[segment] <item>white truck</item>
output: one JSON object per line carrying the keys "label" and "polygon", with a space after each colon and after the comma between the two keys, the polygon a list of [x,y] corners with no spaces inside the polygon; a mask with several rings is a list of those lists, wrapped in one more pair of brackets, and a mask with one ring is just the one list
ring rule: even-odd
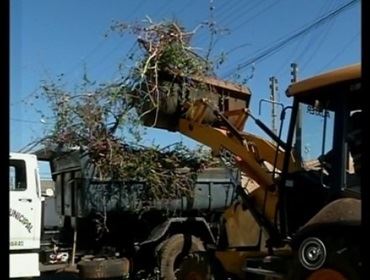
{"label": "white truck", "polygon": [[[55,184],[55,192],[49,189],[42,194],[38,164],[38,160],[47,160],[33,154],[10,153],[9,166],[10,203],[9,214],[10,236],[10,278],[39,277],[42,272],[68,268],[74,270],[82,279],[100,279],[112,277],[136,277],[150,279],[175,279],[175,259],[178,260],[184,248],[190,245],[189,250],[204,250],[205,244],[213,243],[219,239],[218,233],[223,230],[219,228],[222,212],[234,202],[236,185],[235,177],[231,176],[230,170],[223,168],[212,168],[199,174],[193,199],[188,201],[182,199],[170,202],[170,207],[159,205],[144,215],[122,210],[111,215],[110,232],[106,239],[97,243],[92,235],[91,221],[93,220],[89,213],[89,209],[84,203],[87,194],[97,183],[86,176],[85,159],[74,152],[60,157],[48,159]],[[51,239],[43,224],[45,198],[55,196],[55,209],[48,209],[60,217],[60,226]],[[63,258],[51,259],[61,255]],[[116,203],[128,203],[124,200]],[[95,247],[99,243],[99,250]]]}
{"label": "white truck", "polygon": [[10,202],[9,215],[10,241],[9,245],[10,249],[10,278],[40,276],[39,263],[39,256],[41,241],[42,202],[44,198],[41,190],[39,174],[37,158],[35,155],[15,153],[11,153],[9,163],[9,183],[10,191],[9,196]]}

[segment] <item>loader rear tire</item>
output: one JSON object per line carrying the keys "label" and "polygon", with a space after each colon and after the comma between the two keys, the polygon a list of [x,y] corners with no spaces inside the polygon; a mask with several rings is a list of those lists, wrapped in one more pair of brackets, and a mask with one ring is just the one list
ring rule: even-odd
{"label": "loader rear tire", "polygon": [[192,252],[201,251],[205,250],[203,243],[200,239],[196,237],[191,235],[179,234],[175,234],[165,241],[162,246],[159,252],[159,261],[160,267],[161,279],[166,280],[175,280],[177,272],[183,258],[187,255]]}
{"label": "loader rear tire", "polygon": [[304,269],[295,267],[295,272],[287,279],[315,280],[359,280],[361,279],[357,272],[350,269],[346,268],[347,263],[341,263],[338,259],[335,263],[329,264],[329,262],[326,266],[314,271],[308,271]]}

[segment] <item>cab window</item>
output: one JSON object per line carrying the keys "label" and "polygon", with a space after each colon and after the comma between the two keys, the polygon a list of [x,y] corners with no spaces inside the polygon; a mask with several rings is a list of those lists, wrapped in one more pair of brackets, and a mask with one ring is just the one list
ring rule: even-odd
{"label": "cab window", "polygon": [[302,104],[302,158],[304,163],[309,165],[311,163],[316,162],[321,156],[326,154],[333,149],[333,143],[334,113],[324,109],[319,109],[311,105]]}
{"label": "cab window", "polygon": [[22,160],[10,160],[9,171],[9,185],[10,191],[22,191],[26,190],[27,183],[26,178],[26,165],[24,161]]}

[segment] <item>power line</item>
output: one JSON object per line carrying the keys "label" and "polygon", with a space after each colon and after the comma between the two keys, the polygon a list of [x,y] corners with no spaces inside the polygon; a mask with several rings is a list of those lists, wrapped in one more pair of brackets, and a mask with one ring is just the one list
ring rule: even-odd
{"label": "power line", "polygon": [[135,15],[138,10],[145,0],[137,0],[137,4],[130,13],[129,15],[131,16]]}
{"label": "power line", "polygon": [[196,1],[188,0],[185,4],[180,10],[181,11],[177,13],[177,17],[178,16],[184,13],[184,11],[194,4]]}
{"label": "power line", "polygon": [[[129,59],[128,56],[131,55],[135,55],[135,54],[139,49],[136,39],[130,48],[126,53],[119,61],[122,61],[118,64],[123,65]],[[122,75],[120,67],[118,66],[114,73],[112,74],[113,78],[117,75],[115,74],[121,73],[120,77],[122,77]],[[104,72],[112,66],[110,65],[109,65],[103,69],[100,69],[100,71],[98,73]],[[96,76],[101,76],[99,75],[98,75]]]}
{"label": "power line", "polygon": [[115,46],[99,60],[94,63],[91,63],[91,65],[89,71],[93,71],[91,70],[94,69],[98,66],[101,66],[102,63],[107,60],[108,56],[109,57],[121,47],[123,42],[121,41],[123,40],[118,40],[117,44],[113,45]]}
{"label": "power line", "polygon": [[[328,33],[333,26],[334,25],[333,20],[334,22],[335,18],[329,20],[325,31],[322,32],[318,35],[314,34],[314,32],[310,33],[310,36],[306,39],[308,39],[306,45],[306,46],[302,51],[293,61],[298,62],[306,56],[312,48],[317,42],[317,46],[315,49],[311,54],[308,59],[312,59],[312,58],[323,42],[327,37]],[[335,4],[333,7],[333,2],[331,3],[327,2],[330,4],[327,6],[323,6],[320,10],[319,16],[323,16],[329,11],[334,8],[335,8]],[[304,69],[309,61],[307,59],[305,63],[300,63],[300,67],[301,71]],[[321,12],[325,9],[323,8],[326,8],[324,12]]]}
{"label": "power line", "polygon": [[282,38],[276,41],[276,43],[271,47],[266,48],[259,51],[256,56],[247,60],[225,74],[225,77],[229,77],[237,71],[245,68],[272,55],[285,46],[303,35],[308,33],[317,27],[323,24],[332,18],[349,8],[360,0],[352,0],[326,15],[317,20],[313,23],[306,27],[298,31],[286,38]]}
{"label": "power line", "polygon": [[234,5],[233,1],[231,0],[227,1],[224,1],[224,4],[220,6],[217,6],[215,3],[215,16],[219,16],[218,13],[220,13],[227,7],[231,5]]}
{"label": "power line", "polygon": [[247,23],[251,21],[257,17],[258,16],[266,12],[276,5],[277,3],[278,5],[279,1],[276,1],[274,2],[269,5],[264,9],[261,11],[260,11],[252,16],[248,18],[244,21],[238,25],[234,28],[233,27],[233,31],[237,30],[241,27],[242,27]]}
{"label": "power line", "polygon": [[[247,13],[257,7],[266,0],[261,0],[261,2],[258,2],[249,9],[248,10],[246,9],[254,3],[252,2],[248,2],[247,5],[245,5],[239,9],[238,10],[237,8],[235,12],[239,11],[238,15],[234,15],[233,12],[229,14],[234,16],[233,17],[233,18],[236,17],[236,18],[242,15]],[[222,20],[222,16],[219,20],[215,21],[217,28],[215,29],[222,29],[221,26],[225,26],[228,24],[233,22],[234,21],[233,19],[228,21],[226,20],[230,18],[227,15],[225,18],[227,23],[222,23],[223,19]],[[203,36],[199,36],[200,40],[199,39],[199,44],[201,45],[208,39],[207,34],[203,34]],[[215,39],[213,45],[215,45],[217,41],[217,39]],[[235,4],[234,8],[239,6]],[[232,8],[230,11],[235,9]],[[238,3],[243,3],[242,1]]]}
{"label": "power line", "polygon": [[[268,5],[264,8],[256,13],[250,16],[247,16],[248,14],[257,8],[267,0],[261,0],[253,5],[248,5],[244,6],[242,10],[238,10],[242,12],[237,14],[238,15],[233,15],[233,18],[244,18],[236,27],[231,27],[234,33],[234,31],[239,29],[245,25],[247,23],[251,21],[260,15],[266,12],[280,2],[278,0]],[[220,23],[224,26],[226,26],[234,22],[236,23],[239,21],[234,21],[232,18],[231,22],[230,20],[223,23]],[[249,2],[248,4],[253,4],[253,2]],[[246,12],[243,11],[247,8],[248,8]],[[221,20],[222,21],[217,21],[219,22],[223,21]]]}
{"label": "power line", "polygon": [[28,123],[35,123],[39,124],[42,122],[40,121],[34,121],[22,119],[16,118],[10,118],[11,121],[19,122]]}
{"label": "power line", "polygon": [[[220,22],[227,20],[232,16],[234,19],[234,13],[239,11],[243,12],[243,13],[247,11],[247,10],[253,3],[253,1],[250,1],[246,4],[242,1],[237,2],[241,5],[236,4],[227,11],[224,12],[219,18],[218,22],[222,23]],[[261,0],[264,1],[266,0]]]}
{"label": "power line", "polygon": [[74,64],[73,67],[69,68],[68,70],[63,73],[66,75],[67,75],[73,72],[79,67],[81,66],[81,61],[85,61],[90,57],[98,50],[102,47],[105,42],[107,42],[107,36],[104,36],[97,44],[97,45],[93,48],[84,56],[80,59],[80,61]]}
{"label": "power line", "polygon": [[19,122],[24,123],[29,123],[38,124],[46,126],[49,126],[53,124],[51,123],[49,123],[42,119],[41,119],[38,121],[24,119],[16,118],[10,118],[11,121]]}
{"label": "power line", "polygon": [[153,15],[157,15],[160,18],[164,17],[169,9],[169,7],[173,5],[174,1],[172,1],[168,3],[168,0],[165,0],[163,4],[160,6],[159,7],[153,14]]}
{"label": "power line", "polygon": [[40,86],[37,86],[35,89],[23,98],[14,102],[10,103],[11,106],[14,106],[19,104],[23,102],[27,102],[25,101],[30,98],[35,94],[37,93],[37,92],[40,88]]}
{"label": "power line", "polygon": [[[313,58],[317,53],[320,48],[327,38],[330,31],[334,25],[335,22],[333,21],[328,27],[326,30],[326,32],[323,32],[319,42],[317,44],[315,48],[312,52],[310,56],[309,56],[304,63],[302,60],[302,65],[300,68],[302,72],[306,67],[310,62],[311,62]],[[319,38],[319,37],[320,36],[316,37]],[[335,20],[334,18],[333,20]]]}
{"label": "power line", "polygon": [[275,45],[266,49],[262,49],[259,54],[252,58],[238,65],[237,67],[225,74],[225,77],[229,77],[237,71],[247,67],[270,56],[278,51],[282,48],[289,43],[313,30],[315,28],[324,23],[330,19],[336,16],[357,2],[359,0],[352,0],[352,1],[342,6],[317,20],[313,23],[290,36],[285,39],[280,39],[276,41]]}
{"label": "power line", "polygon": [[[243,18],[251,12],[258,8],[261,4],[263,4],[268,0],[261,0],[257,2],[256,1],[255,5],[251,6],[247,11],[248,12],[244,12],[244,10],[239,11],[239,13],[235,14],[233,18],[231,20],[227,21],[224,23],[222,23],[226,26],[234,22],[234,18],[242,19]],[[235,30],[234,28],[231,29]]]}
{"label": "power line", "polygon": [[[73,72],[79,67],[81,67],[81,62],[83,62],[87,60],[89,58],[101,48],[107,40],[108,36],[104,35],[104,37],[99,41],[97,45],[93,48],[84,56],[80,60],[80,61],[73,65],[74,66],[68,69],[68,70],[63,73],[66,75],[67,75]],[[146,0],[137,0],[137,5],[135,6],[134,7],[129,14],[132,18],[134,16],[145,1]],[[101,61],[100,59],[99,63]]]}
{"label": "power line", "polygon": [[[288,63],[293,61],[299,63],[300,59],[306,54],[306,51],[310,45],[311,47],[315,41],[317,36],[313,36],[311,32],[307,38],[306,46],[303,49],[299,54],[298,51],[305,42],[305,37],[308,35],[303,35],[303,36],[302,40],[298,41],[298,42],[292,52],[287,57],[283,64],[282,64],[275,70],[276,76],[277,76],[285,70],[286,66]],[[318,14],[317,12],[317,17],[319,17],[323,16],[332,9],[334,8],[333,3],[336,0],[332,0],[332,3],[326,2],[320,8]],[[328,27],[327,31],[330,29]],[[300,68],[302,69],[302,65]],[[310,38],[315,37],[312,39]]]}
{"label": "power line", "polygon": [[[277,68],[276,68],[274,76],[278,76],[284,71],[285,71],[288,64],[293,61],[299,61],[297,60],[300,55],[296,55],[302,44],[304,43],[305,35],[304,35],[302,40],[298,41],[294,48],[292,52],[290,52],[291,55]],[[279,69],[281,70],[278,70]]]}
{"label": "power line", "polygon": [[[84,62],[94,54],[108,41],[108,37],[109,37],[106,33],[101,40],[85,55],[76,63],[68,70],[63,73],[66,75],[67,75],[73,72],[79,67],[81,67],[81,62]],[[133,16],[137,11],[143,3],[142,2],[146,0],[140,0],[142,1],[138,1],[137,4],[132,11],[131,13],[130,11],[130,16]],[[99,63],[101,61],[100,59]]]}
{"label": "power line", "polygon": [[319,72],[321,72],[323,71],[330,65],[341,55],[346,51],[349,46],[353,43],[355,38],[360,36],[360,32],[358,32],[348,40],[342,49],[335,54],[333,58],[320,69]]}

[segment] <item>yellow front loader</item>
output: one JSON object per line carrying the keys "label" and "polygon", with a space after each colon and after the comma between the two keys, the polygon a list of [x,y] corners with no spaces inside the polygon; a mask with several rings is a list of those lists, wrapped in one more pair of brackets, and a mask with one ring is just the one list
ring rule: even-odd
{"label": "yellow front loader", "polygon": [[[211,148],[213,153],[239,168],[244,176],[244,184],[239,186],[239,198],[232,207],[225,212],[222,223],[223,236],[218,243],[208,247],[207,253],[191,253],[180,266],[178,279],[266,279],[270,277],[278,279],[360,279],[360,259],[358,254],[359,242],[357,236],[361,219],[360,213],[361,203],[359,192],[360,185],[358,148],[351,149],[361,140],[361,129],[356,122],[351,122],[352,116],[361,117],[364,101],[361,86],[361,65],[357,64],[331,71],[290,85],[285,93],[293,99],[292,105],[282,109],[282,120],[289,110],[290,117],[286,140],[282,140],[281,135],[276,135],[249,111],[250,92],[248,88],[209,78],[194,78],[194,82],[203,83],[219,98],[218,106],[212,105],[205,99],[200,98],[184,105],[177,119],[172,116],[161,115],[157,127],[179,132]],[[269,136],[270,140],[243,131],[247,120],[253,121]],[[294,137],[301,137],[302,149],[293,149]],[[302,124],[302,135],[296,133],[298,116]],[[171,117],[171,126],[165,119]],[[356,137],[350,135],[357,129]]]}

